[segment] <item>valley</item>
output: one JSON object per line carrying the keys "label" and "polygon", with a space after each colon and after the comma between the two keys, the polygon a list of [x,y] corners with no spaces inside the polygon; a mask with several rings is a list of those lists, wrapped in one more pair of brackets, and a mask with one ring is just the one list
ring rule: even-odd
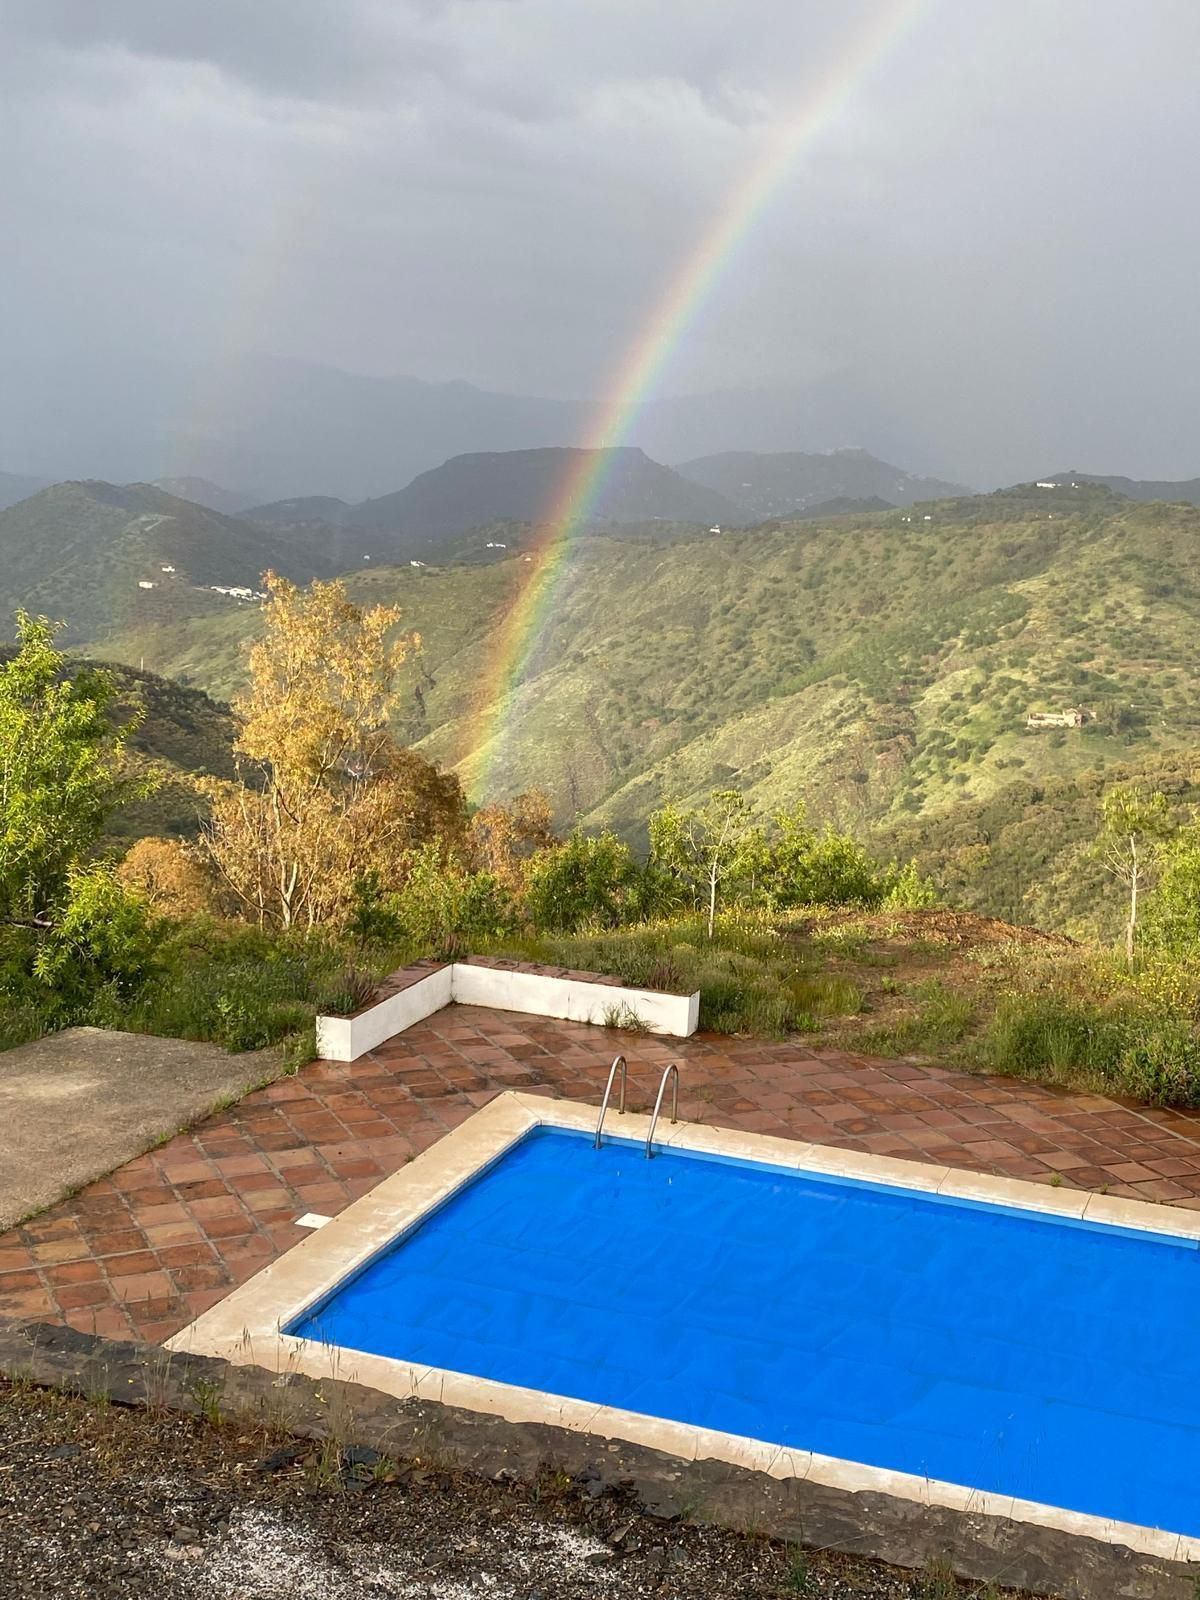
{"label": "valley", "polygon": [[[1045,490],[1033,486],[840,516],[804,515],[716,533],[694,522],[598,523],[575,539],[553,575],[553,605],[507,698],[494,689],[507,618],[536,574],[543,531],[527,521],[492,523],[462,535],[448,515],[425,563],[360,561],[346,579],[355,602],[396,604],[423,647],[405,668],[399,736],[459,775],[477,800],[544,789],[559,823],[611,828],[641,846],[644,818],[668,797],[693,802],[715,787],[736,786],[764,816],[805,798],[813,815],[872,837],[878,850],[914,857],[974,909],[1015,919],[1036,912],[1048,926],[1077,927],[1095,905],[1097,869],[1075,861],[1104,779],[1127,770],[1173,780],[1181,801],[1193,795],[1189,754],[1200,742],[1200,710],[1192,695],[1200,598],[1200,510],[1181,503],[1133,501],[1099,484]],[[0,540],[29,553],[4,565],[4,608],[22,604],[64,615],[72,650],[137,666],[226,700],[243,682],[245,644],[258,628],[258,603],[212,592],[213,582],[255,585],[267,565],[301,581],[339,567],[321,526],[239,522],[148,490],[66,485],[0,515]],[[1078,709],[1081,726],[1029,729],[1028,714]],[[377,551],[410,535],[377,529]],[[141,589],[135,572],[175,566]]]}

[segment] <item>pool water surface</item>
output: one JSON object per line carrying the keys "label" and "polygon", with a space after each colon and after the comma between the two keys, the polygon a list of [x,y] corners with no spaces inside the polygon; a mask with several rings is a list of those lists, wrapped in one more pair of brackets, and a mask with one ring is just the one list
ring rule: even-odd
{"label": "pool water surface", "polygon": [[1150,1527],[1200,1535],[1200,1254],[1194,1242],[667,1148],[647,1162],[641,1146],[614,1139],[597,1151],[579,1132],[534,1129],[411,1231],[283,1331],[336,1345]]}

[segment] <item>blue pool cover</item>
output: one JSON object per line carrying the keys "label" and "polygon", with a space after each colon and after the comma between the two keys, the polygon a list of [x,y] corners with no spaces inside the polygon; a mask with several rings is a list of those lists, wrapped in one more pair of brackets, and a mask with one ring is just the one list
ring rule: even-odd
{"label": "blue pool cover", "polygon": [[1126,1521],[1200,1535],[1200,1253],[1190,1243],[765,1166],[664,1151],[648,1162],[641,1147],[542,1129],[530,1134],[417,1228],[285,1331],[344,1346]]}

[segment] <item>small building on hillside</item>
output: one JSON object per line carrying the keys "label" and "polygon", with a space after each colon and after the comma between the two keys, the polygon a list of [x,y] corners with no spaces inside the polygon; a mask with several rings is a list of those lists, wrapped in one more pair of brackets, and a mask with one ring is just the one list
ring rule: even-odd
{"label": "small building on hillside", "polygon": [[146,590],[153,590],[156,586],[155,581],[143,580],[139,580],[138,585],[139,589]]}
{"label": "small building on hillside", "polygon": [[1027,715],[1026,728],[1032,730],[1079,728],[1086,722],[1086,714],[1081,708],[1072,708],[1054,712],[1032,711]]}

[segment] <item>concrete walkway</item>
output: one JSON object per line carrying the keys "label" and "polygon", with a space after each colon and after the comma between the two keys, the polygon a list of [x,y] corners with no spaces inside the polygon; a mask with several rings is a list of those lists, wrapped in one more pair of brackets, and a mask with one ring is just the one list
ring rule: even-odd
{"label": "concrete walkway", "polygon": [[274,1052],[231,1055],[211,1045],[80,1026],[0,1054],[0,1229],[6,1229],[126,1162],[274,1074],[277,1058]]}

